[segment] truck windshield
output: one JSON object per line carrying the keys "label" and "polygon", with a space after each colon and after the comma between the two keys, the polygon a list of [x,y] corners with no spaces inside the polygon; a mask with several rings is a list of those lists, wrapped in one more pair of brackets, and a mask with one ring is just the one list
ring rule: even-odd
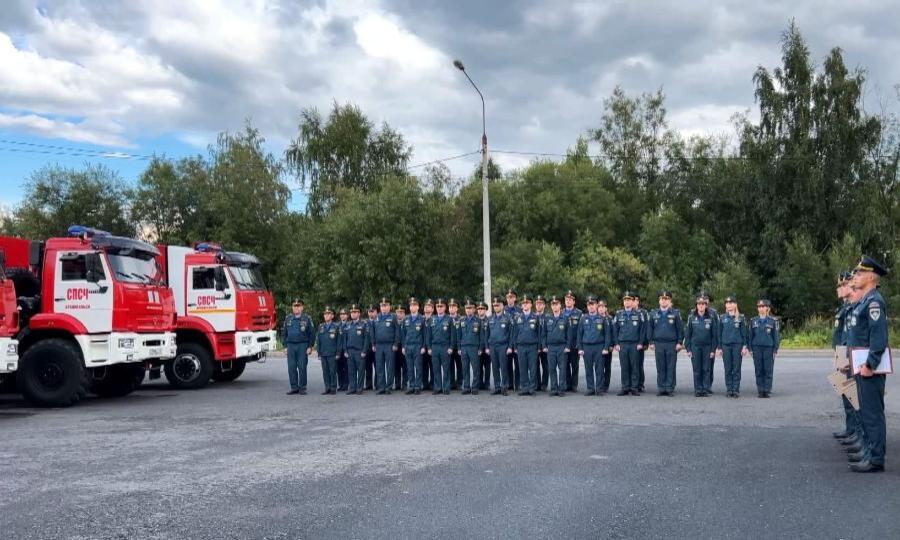
{"label": "truck windshield", "polygon": [[132,283],[139,283],[149,285],[158,285],[162,284],[162,273],[160,268],[157,263],[155,258],[143,258],[130,255],[125,255],[108,253],[108,258],[116,280],[121,282]]}
{"label": "truck windshield", "polygon": [[265,290],[265,285],[260,271],[258,267],[248,267],[228,266],[237,287],[246,290]]}

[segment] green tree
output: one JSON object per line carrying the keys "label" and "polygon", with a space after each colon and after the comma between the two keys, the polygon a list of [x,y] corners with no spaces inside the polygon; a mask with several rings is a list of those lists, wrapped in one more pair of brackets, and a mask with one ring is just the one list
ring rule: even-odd
{"label": "green tree", "polygon": [[43,239],[54,236],[65,236],[70,225],[79,224],[92,227],[118,235],[132,237],[136,232],[135,224],[129,219],[127,208],[130,198],[130,192],[117,173],[102,165],[87,164],[81,169],[66,168],[56,165],[44,167],[32,173],[25,183],[23,202],[15,208],[10,219],[6,220],[3,228],[6,233],[34,239]]}
{"label": "green tree", "polygon": [[733,253],[725,257],[720,269],[716,271],[704,282],[703,287],[710,295],[715,308],[721,311],[724,307],[724,300],[727,295],[735,295],[740,309],[745,315],[754,316],[755,312],[754,307],[762,291],[760,280],[746,261],[743,256]]}
{"label": "green tree", "polygon": [[817,250],[812,239],[804,233],[797,233],[786,246],[784,259],[778,264],[774,283],[777,293],[777,299],[781,300],[780,310],[786,319],[798,323],[813,314],[826,312],[833,304],[832,282],[827,263]]}
{"label": "green tree", "polygon": [[302,110],[298,135],[290,144],[285,154],[288,165],[296,172],[301,187],[309,189],[308,210],[313,216],[320,216],[329,209],[341,188],[354,188],[366,192],[374,190],[385,177],[404,175],[412,149],[406,143],[402,135],[385,123],[377,129],[358,107],[349,104],[342,106],[335,102],[326,121],[315,108]]}
{"label": "green tree", "polygon": [[145,229],[145,238],[168,244],[189,244],[197,239],[198,234],[206,235],[202,214],[204,197],[208,196],[209,183],[207,162],[200,156],[181,159],[177,162],[158,157],[154,157],[139,178],[131,208],[132,219]]}

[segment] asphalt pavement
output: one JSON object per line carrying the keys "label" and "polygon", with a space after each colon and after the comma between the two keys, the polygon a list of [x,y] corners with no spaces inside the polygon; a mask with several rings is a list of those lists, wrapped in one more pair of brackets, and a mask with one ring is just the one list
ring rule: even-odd
{"label": "asphalt pavement", "polygon": [[[777,359],[772,399],[756,398],[752,360],[744,360],[742,398],[726,399],[721,359],[716,359],[715,394],[707,399],[693,397],[689,359],[679,357],[677,396],[669,398],[654,395],[585,397],[453,395],[324,396],[319,362],[310,361],[308,396],[287,396],[285,358],[276,355],[263,364],[250,364],[241,379],[195,391],[174,391],[163,380],[149,382],[132,395],[118,399],[92,398],[71,409],[34,409],[12,393],[0,397],[0,538],[91,538],[179,539],[184,538],[520,538],[524,537],[625,538],[897,538],[900,532],[900,465],[895,448],[900,441],[900,402],[894,395],[900,387],[890,376],[887,383],[888,469],[880,474],[849,473],[844,454],[829,434],[842,427],[843,411],[826,378],[831,362],[828,352],[783,352]],[[648,387],[655,381],[654,363],[649,355],[646,364]],[[617,390],[619,373],[614,358],[613,389]]]}

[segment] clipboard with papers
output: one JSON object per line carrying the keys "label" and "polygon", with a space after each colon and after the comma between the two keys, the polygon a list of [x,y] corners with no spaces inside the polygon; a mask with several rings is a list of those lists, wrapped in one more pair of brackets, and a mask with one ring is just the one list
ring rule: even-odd
{"label": "clipboard with papers", "polygon": [[[859,375],[861,366],[865,364],[868,358],[870,352],[868,348],[861,348],[851,347],[850,361],[853,375]],[[874,370],[874,374],[892,374],[893,370],[892,359],[890,347],[887,347],[882,355],[878,368]]]}

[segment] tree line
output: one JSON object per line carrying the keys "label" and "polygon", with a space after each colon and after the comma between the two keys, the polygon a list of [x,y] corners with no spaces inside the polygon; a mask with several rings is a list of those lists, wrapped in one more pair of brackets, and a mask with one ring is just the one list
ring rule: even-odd
{"label": "tree line", "polygon": [[[503,172],[492,160],[489,166],[494,294],[509,288],[550,295],[571,288],[582,295],[599,294],[615,304],[624,289],[637,289],[653,304],[658,288],[673,290],[676,304],[686,309],[699,288],[710,292],[714,302],[734,293],[747,310],[759,295],[771,296],[777,313],[789,326],[829,315],[835,306],[834,280],[865,251],[895,270],[882,285],[889,304],[900,299],[900,196],[900,129],[895,115],[868,113],[863,106],[866,71],[846,67],[841,49],[833,48],[818,66],[793,22],[782,37],[782,64],[772,69],[760,66],[752,75],[758,117],[735,116],[735,136],[682,136],[668,125],[663,91],[631,96],[618,87],[604,103],[596,127],[573,141],[563,160],[536,159],[527,167]],[[133,186],[101,164],[72,169],[47,165],[25,180],[25,197],[1,226],[4,233],[36,238],[62,234],[70,223],[85,223],[120,234],[182,244],[208,239],[258,256],[265,263],[265,274],[280,306],[286,308],[291,297],[302,296],[314,313],[327,304],[367,303],[385,294],[399,300],[410,295],[481,297],[482,271],[480,166],[468,179],[456,180],[443,163],[410,172],[412,150],[402,134],[387,124],[375,125],[357,106],[336,103],[325,116],[312,107],[301,112],[297,135],[281,157],[266,151],[261,134],[249,124],[240,132],[221,134],[208,153],[176,160],[155,156]],[[290,211],[289,202],[297,188],[308,194],[306,211]]]}

